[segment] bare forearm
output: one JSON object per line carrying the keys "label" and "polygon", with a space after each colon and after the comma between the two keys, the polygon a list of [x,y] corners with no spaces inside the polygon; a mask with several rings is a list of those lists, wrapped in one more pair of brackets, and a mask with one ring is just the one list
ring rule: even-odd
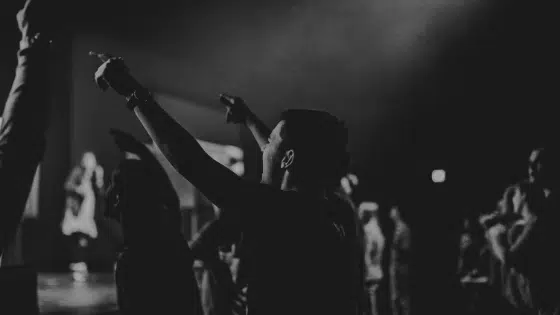
{"label": "bare forearm", "polygon": [[539,244],[535,244],[536,239],[536,235],[535,231],[539,229],[535,221],[531,221],[526,224],[521,234],[507,252],[505,257],[509,264],[516,265],[528,255],[528,251]]}
{"label": "bare forearm", "polygon": [[239,177],[222,165],[211,158],[202,148],[196,139],[170,116],[151,98],[147,98],[147,102],[139,102],[134,109],[136,115],[152,139],[168,160],[180,174],[188,180],[196,187],[210,200],[221,208],[234,209],[240,209],[239,204],[246,196],[242,193],[243,186]]}
{"label": "bare forearm", "polygon": [[497,225],[487,231],[486,232],[486,236],[491,254],[497,258],[500,262],[505,263],[505,256],[508,250],[507,245],[508,243],[506,234],[507,228],[503,225]]}
{"label": "bare forearm", "polygon": [[489,240],[490,249],[492,253],[499,261],[504,262],[505,262],[505,257],[506,251],[503,245],[499,243],[497,239],[491,238]]}
{"label": "bare forearm", "polygon": [[134,112],[149,135],[168,160],[177,170],[181,174],[189,179],[198,175],[196,171],[193,172],[193,165],[199,165],[207,160],[208,156],[193,136],[162,109],[160,105],[151,98],[147,98],[148,102],[138,102],[139,105],[134,108]]}
{"label": "bare forearm", "polygon": [[247,128],[251,131],[260,148],[263,148],[268,142],[268,138],[271,132],[271,130],[254,114],[252,113],[247,116],[246,124]]}
{"label": "bare forearm", "polygon": [[163,110],[149,94],[130,74],[122,59],[108,56],[103,54],[91,53],[102,60],[103,64],[99,67],[95,75],[96,81],[101,88],[111,87],[118,93],[129,98],[129,107],[133,108],[136,115],[152,139],[167,159],[181,175],[196,187],[214,204],[221,208],[230,209],[228,212],[240,213],[240,209],[245,209],[250,197],[264,189],[258,184],[246,182],[226,167],[215,160],[206,153],[195,138]]}

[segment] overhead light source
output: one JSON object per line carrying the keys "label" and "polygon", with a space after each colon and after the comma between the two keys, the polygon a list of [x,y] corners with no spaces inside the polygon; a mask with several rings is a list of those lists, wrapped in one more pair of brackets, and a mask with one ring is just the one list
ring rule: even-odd
{"label": "overhead light source", "polygon": [[432,181],[435,183],[441,183],[445,182],[446,178],[446,174],[445,170],[441,169],[437,169],[432,171]]}

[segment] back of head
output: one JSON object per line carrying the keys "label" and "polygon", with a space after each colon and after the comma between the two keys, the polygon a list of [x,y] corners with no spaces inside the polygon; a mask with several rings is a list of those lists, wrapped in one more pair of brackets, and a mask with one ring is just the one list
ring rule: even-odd
{"label": "back of head", "polygon": [[286,123],[282,136],[286,145],[295,150],[295,159],[293,167],[293,174],[296,182],[314,183],[329,188],[334,188],[340,184],[340,178],[347,173],[349,162],[349,155],[347,151],[348,132],[342,121],[327,112],[315,110],[291,109],[283,112],[281,119]]}
{"label": "back of head", "polygon": [[123,153],[133,153],[126,155],[134,156],[134,158],[127,157],[122,160],[113,174],[111,182],[107,192],[107,215],[121,219],[126,237],[128,231],[129,240],[143,237],[151,234],[168,235],[180,233],[181,219],[179,208],[179,199],[168,176],[163,168],[145,145],[124,132],[113,132],[117,143]]}

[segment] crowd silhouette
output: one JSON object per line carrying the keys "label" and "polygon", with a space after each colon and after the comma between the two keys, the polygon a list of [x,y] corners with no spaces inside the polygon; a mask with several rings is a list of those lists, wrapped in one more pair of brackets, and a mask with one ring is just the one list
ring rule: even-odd
{"label": "crowd silhouette", "polygon": [[[123,244],[115,269],[119,311],[123,314],[329,314],[350,315],[381,314],[406,315],[415,313],[413,304],[411,272],[416,238],[406,215],[398,204],[383,206],[368,200],[358,200],[353,193],[360,179],[349,171],[348,132],[344,123],[330,113],[318,110],[290,109],[283,112],[276,126],[270,130],[240,97],[224,94],[218,96],[227,111],[225,122],[246,126],[262,151],[262,175],[260,183],[240,177],[208,155],[193,136],[170,116],[135,77],[122,58],[103,53],[90,52],[100,65],[93,78],[100,89],[115,91],[175,169],[207,197],[219,210],[219,216],[207,224],[189,243],[182,234],[179,198],[165,170],[146,146],[126,132],[114,129],[110,132],[121,153],[121,160],[105,189],[102,169],[89,151],[67,181],[67,207],[61,227],[65,235],[78,235],[78,245],[98,237],[94,217],[96,204],[103,203],[106,216],[118,222],[123,232]],[[559,182],[558,154],[553,147],[537,148],[530,154],[527,178],[506,188],[495,209],[486,213],[471,213],[465,218],[461,238],[456,241],[460,251],[455,279],[461,286],[462,304],[457,306],[457,314],[519,314],[560,315],[559,258],[554,249],[560,233],[557,227]],[[17,19],[21,35],[16,75],[0,122],[0,259],[16,233],[33,179],[46,147],[45,134],[48,123],[47,81],[49,48],[57,32],[44,16],[53,9],[48,1],[27,0]],[[202,263],[202,277],[198,280],[192,267],[197,260]],[[78,246],[74,264],[83,262]]]}

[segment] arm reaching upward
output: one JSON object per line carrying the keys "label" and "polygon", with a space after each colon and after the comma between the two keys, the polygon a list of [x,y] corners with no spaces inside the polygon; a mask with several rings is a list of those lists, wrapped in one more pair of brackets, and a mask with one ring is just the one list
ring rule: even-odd
{"label": "arm reaching upward", "polygon": [[40,15],[50,16],[48,11],[53,4],[49,1],[34,1],[28,0],[22,10],[18,13],[17,18],[22,37],[18,54],[18,63],[12,87],[4,109],[3,120],[0,130],[0,198],[2,205],[0,212],[0,257],[15,235],[24,210],[37,167],[44,154],[45,144],[45,135],[49,110],[48,103],[48,55],[50,43],[47,36],[38,32],[45,31],[45,21],[39,18],[46,18]]}
{"label": "arm reaching upward", "polygon": [[264,147],[268,142],[268,138],[271,132],[271,131],[248,107],[243,99],[225,94],[220,94],[220,101],[227,107],[227,122],[242,123],[250,130],[262,151]]}
{"label": "arm reaching upward", "polygon": [[486,233],[486,237],[488,241],[490,248],[491,253],[493,254],[495,258],[499,260],[500,262],[504,263],[506,258],[507,248],[505,244],[505,238],[506,228],[503,224],[498,224],[489,229]]}
{"label": "arm reaching upward", "polygon": [[542,246],[539,242],[539,230],[543,230],[543,219],[539,220],[535,218],[531,218],[523,227],[523,228],[517,237],[513,241],[509,250],[505,252],[504,257],[505,261],[512,266],[519,267],[523,265],[526,258],[530,256],[530,251]]}
{"label": "arm reaching upward", "polygon": [[[272,190],[262,185],[248,182],[243,180],[227,168],[210,157],[202,148],[194,137],[161,108],[151,96],[130,74],[122,59],[116,58],[100,58],[105,61],[96,73],[96,82],[102,86],[110,86],[118,93],[127,97],[129,106],[133,110],[151,138],[175,169],[195,186],[210,200],[222,209],[233,209],[231,211],[241,211],[253,207],[247,207],[247,203],[254,199],[255,194],[266,194]],[[98,56],[107,56],[98,54]]]}

